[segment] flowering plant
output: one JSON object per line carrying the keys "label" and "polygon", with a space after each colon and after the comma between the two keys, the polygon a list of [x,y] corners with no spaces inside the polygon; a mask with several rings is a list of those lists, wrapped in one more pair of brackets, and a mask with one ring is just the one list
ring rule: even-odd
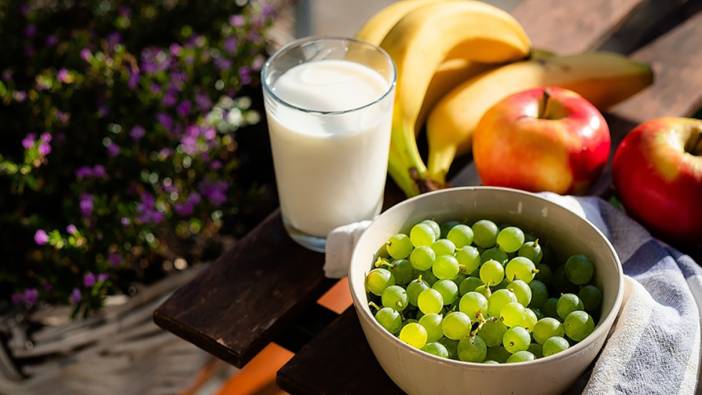
{"label": "flowering plant", "polygon": [[[274,16],[274,7],[267,3],[224,0],[203,3],[184,0],[64,1],[36,2],[7,1],[0,3],[0,34],[4,49],[0,54],[0,127],[4,140],[0,147],[0,238],[4,261],[0,267],[0,294],[15,307],[32,308],[41,303],[72,304],[75,314],[84,315],[102,306],[106,295],[129,292],[135,282],[152,280],[192,259],[201,259],[223,227],[236,236],[247,229],[246,214],[261,215],[273,207],[267,169],[257,172],[246,170],[256,164],[255,154],[242,148],[247,126],[260,122],[257,76],[264,59],[266,38]],[[251,141],[267,138],[259,132]]]}

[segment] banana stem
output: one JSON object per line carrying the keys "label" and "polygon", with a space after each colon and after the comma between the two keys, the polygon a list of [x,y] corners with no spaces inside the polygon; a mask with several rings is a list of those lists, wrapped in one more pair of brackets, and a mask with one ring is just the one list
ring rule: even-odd
{"label": "banana stem", "polygon": [[391,150],[388,166],[388,172],[396,183],[408,197],[414,196],[420,193],[417,185],[410,175],[409,169],[405,166],[400,157]]}
{"label": "banana stem", "polygon": [[448,145],[439,149],[430,149],[428,161],[428,170],[427,177],[437,183],[442,185],[446,185],[446,176],[456,155],[456,146],[452,145]]}

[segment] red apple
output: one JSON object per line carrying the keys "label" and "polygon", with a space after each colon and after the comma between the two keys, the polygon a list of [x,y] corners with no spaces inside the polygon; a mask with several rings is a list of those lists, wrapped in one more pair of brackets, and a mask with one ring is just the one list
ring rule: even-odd
{"label": "red apple", "polygon": [[598,110],[589,102],[574,92],[556,87],[547,87],[527,90],[510,96],[499,102],[484,114],[475,131],[473,151],[475,164],[482,181],[486,185],[504,186],[533,191],[550,191],[558,193],[585,193],[601,171],[608,159],[610,147],[610,136],[607,124]]}
{"label": "red apple", "polygon": [[664,117],[651,120],[640,125],[630,132],[621,143],[615,154],[613,165],[613,174],[617,192],[629,214],[656,232],[676,240],[695,241],[702,241],[702,120],[683,118]]}

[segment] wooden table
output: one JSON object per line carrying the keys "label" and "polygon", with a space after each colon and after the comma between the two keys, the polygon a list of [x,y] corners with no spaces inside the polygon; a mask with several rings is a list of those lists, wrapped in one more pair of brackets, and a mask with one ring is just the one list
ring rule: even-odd
{"label": "wooden table", "polygon": [[[195,279],[177,291],[153,313],[157,324],[235,366],[242,367],[272,340],[297,353],[278,373],[278,385],[292,393],[313,394],[374,393],[393,394],[402,392],[384,373],[373,356],[364,338],[354,311],[350,308],[339,316],[317,304],[316,299],[336,282],[323,277],[323,255],[309,251],[297,245],[285,234],[279,212],[275,211],[235,246],[207,268]],[[633,58],[651,63],[656,73],[656,83],[645,91],[617,106],[606,115],[615,145],[638,122],[661,115],[690,115],[702,105],[702,17],[700,1],[665,0],[594,0],[571,2],[548,0],[525,0],[512,12],[522,23],[537,47],[550,49],[560,53],[570,53],[599,48],[628,53]],[[479,185],[479,180],[473,166],[469,165],[453,178],[456,185]],[[603,195],[612,183],[608,170],[591,193]],[[387,206],[402,198],[395,186],[389,185],[386,195]]]}

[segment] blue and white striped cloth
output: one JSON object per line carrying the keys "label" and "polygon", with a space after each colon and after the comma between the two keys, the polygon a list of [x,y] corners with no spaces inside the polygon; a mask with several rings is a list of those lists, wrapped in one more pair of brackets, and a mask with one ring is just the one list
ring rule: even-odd
{"label": "blue and white striped cloth", "polygon": [[[596,362],[573,387],[570,393],[601,394],[694,394],[697,386],[700,360],[700,318],[699,307],[702,303],[702,270],[692,258],[655,239],[640,225],[600,198],[563,196],[549,193],[541,195],[564,206],[589,220],[607,236],[619,255],[626,276],[624,301],[618,317]],[[325,271],[328,277],[341,277],[346,274],[352,249],[361,232],[369,225],[365,222],[344,226],[332,232],[328,237]]]}

